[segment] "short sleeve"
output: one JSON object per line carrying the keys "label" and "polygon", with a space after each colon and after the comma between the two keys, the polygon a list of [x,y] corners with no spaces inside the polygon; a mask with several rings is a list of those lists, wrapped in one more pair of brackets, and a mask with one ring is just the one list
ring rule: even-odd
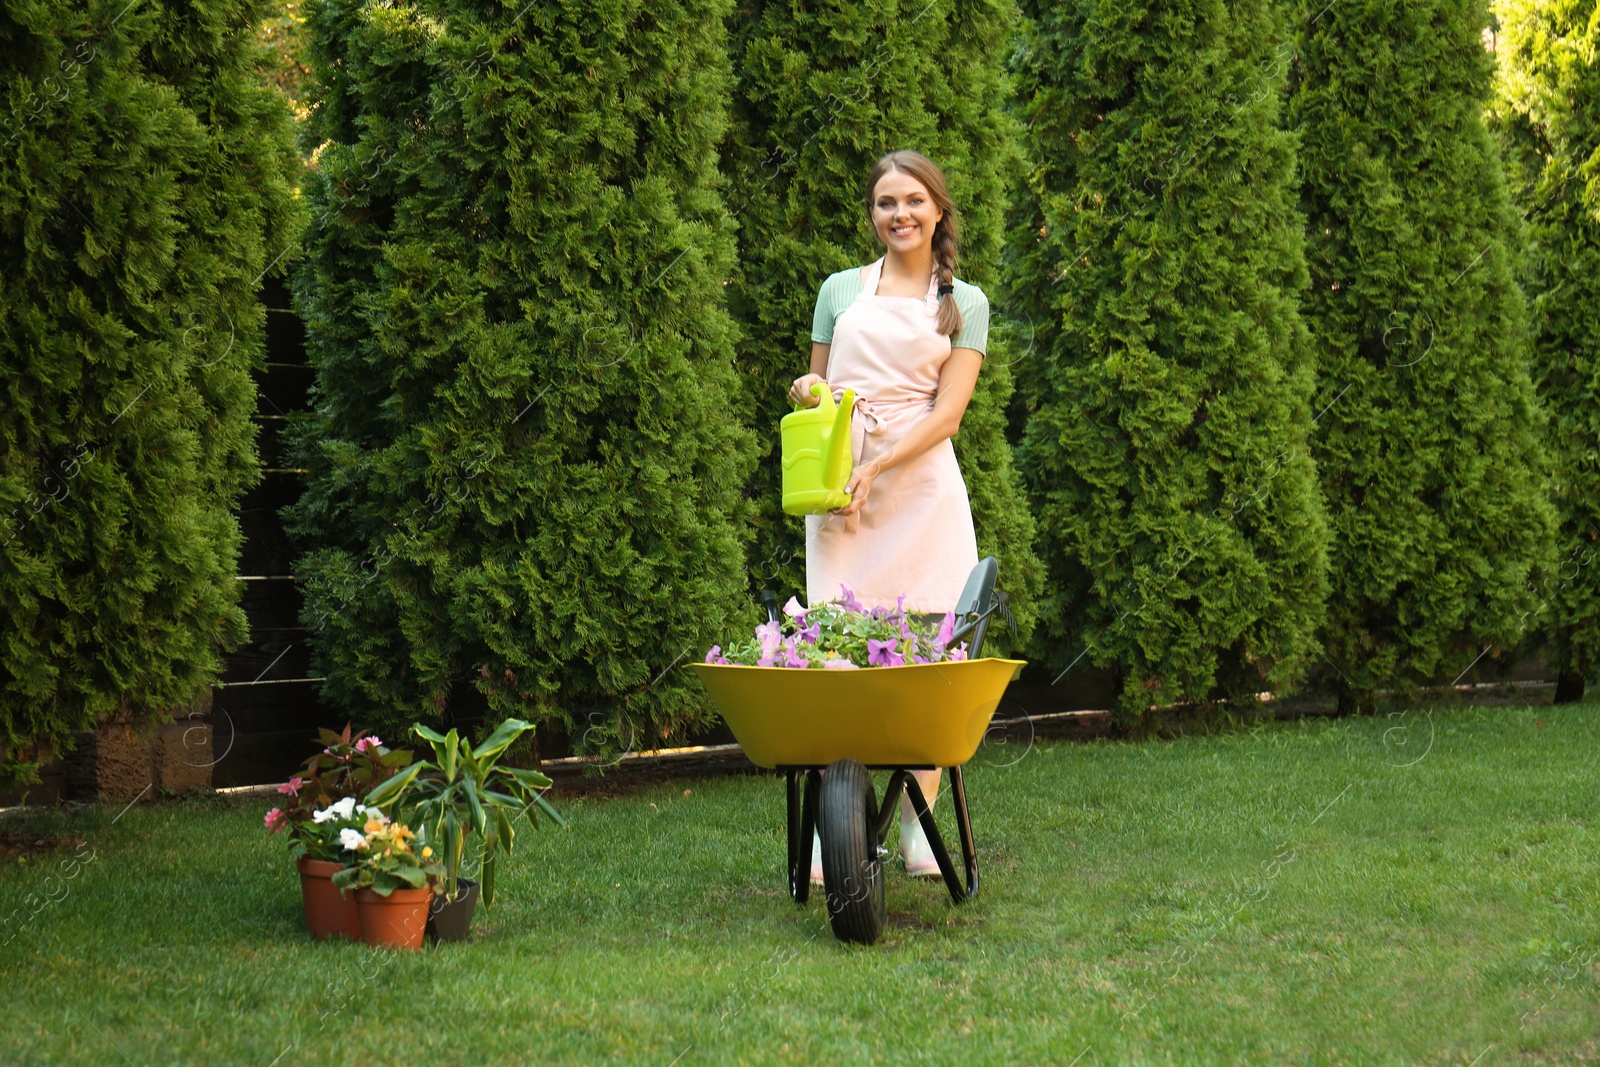
{"label": "short sleeve", "polygon": [[814,314],[811,338],[813,342],[831,344],[836,320],[840,311],[837,298],[839,287],[838,282],[839,274],[829,275],[820,288]]}
{"label": "short sleeve", "polygon": [[986,352],[989,323],[989,303],[986,296],[980,288],[957,281],[954,296],[962,316],[962,327],[951,339],[951,348],[972,348],[981,354]]}

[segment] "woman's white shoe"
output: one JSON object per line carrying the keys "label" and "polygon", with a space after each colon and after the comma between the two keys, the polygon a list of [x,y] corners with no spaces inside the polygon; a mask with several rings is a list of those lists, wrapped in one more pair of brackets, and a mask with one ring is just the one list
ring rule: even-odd
{"label": "woman's white shoe", "polygon": [[901,849],[907,873],[919,877],[941,877],[942,873],[919,821],[902,819],[901,828]]}

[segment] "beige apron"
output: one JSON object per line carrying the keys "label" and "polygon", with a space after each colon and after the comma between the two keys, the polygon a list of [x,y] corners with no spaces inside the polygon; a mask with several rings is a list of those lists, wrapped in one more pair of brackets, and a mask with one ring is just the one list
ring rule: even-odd
{"label": "beige apron", "polygon": [[[807,598],[810,605],[841,598],[841,584],[849,587],[865,606],[894,605],[903,593],[907,611],[942,613],[953,609],[968,576],[977,563],[977,547],[968,497],[951,441],[946,438],[915,459],[879,475],[855,524],[838,515],[807,516]],[[937,332],[937,274],[932,277],[925,298],[876,295],[884,260],[863,267],[863,291],[837,319],[825,374],[837,400],[848,387],[861,398],[852,422],[852,451],[858,465],[877,457],[933,409],[942,366],[952,351],[949,338]]]}

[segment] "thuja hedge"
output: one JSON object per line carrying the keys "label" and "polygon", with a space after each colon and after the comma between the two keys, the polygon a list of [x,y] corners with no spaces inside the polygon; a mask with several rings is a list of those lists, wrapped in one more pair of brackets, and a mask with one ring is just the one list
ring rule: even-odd
{"label": "thuja hedge", "polygon": [[1600,411],[1600,165],[1600,27],[1593,4],[1564,0],[1506,0],[1496,6],[1500,31],[1497,42],[1499,99],[1495,111],[1515,203],[1526,224],[1525,283],[1531,311],[1533,376],[1549,417],[1545,441],[1550,469],[1549,492],[1560,521],[1554,564],[1534,577],[1539,606],[1548,608],[1540,633],[1559,678],[1557,700],[1577,698],[1600,669]]}
{"label": "thuja hedge", "polygon": [[754,584],[804,590],[804,525],[781,514],[776,424],[787,411],[786,386],[808,368],[812,314],[819,285],[830,273],[875,259],[883,253],[865,216],[863,182],[879,156],[902,147],[920,150],[944,169],[958,207],[961,243],[957,276],[984,288],[991,301],[991,341],[977,387],[954,444],[971,500],[980,553],[997,555],[1022,636],[1031,630],[1043,572],[1033,551],[1033,526],[1005,437],[1004,412],[1012,391],[1012,363],[1030,358],[1029,331],[1008,308],[998,285],[1004,211],[1011,181],[1020,164],[1015,123],[1003,108],[1009,91],[1002,64],[1016,13],[1010,0],[869,0],[856,4],[811,6],[762,0],[740,5],[730,18],[730,47],[737,77],[732,100],[733,132],[722,158],[728,208],[739,226],[739,265],[728,288],[730,306],[743,330],[738,363],[762,457],[748,489],[759,510],[757,543],[751,554]]}
{"label": "thuja hedge", "polygon": [[321,2],[307,4],[313,66],[320,83],[309,128],[319,146],[310,193],[313,225],[296,289],[318,378],[316,410],[292,435],[312,476],[292,521],[316,547],[297,564],[325,691],[374,723],[445,719],[481,711],[536,720],[565,715],[579,743],[599,748],[674,736],[710,715],[704,697],[672,666],[752,624],[744,558],[752,517],[743,496],[753,450],[732,365],[733,328],[721,295],[732,261],[732,227],[718,194],[715,147],[725,131],[729,74],[721,0],[630,0],[612,5]]}
{"label": "thuja hedge", "polygon": [[0,17],[0,262],[0,545],[0,778],[25,778],[48,749],[114,712],[137,725],[183,710],[219,673],[220,653],[245,635],[234,566],[240,536],[232,509],[258,474],[250,419],[257,401],[249,370],[261,360],[263,314],[256,297],[259,279],[287,247],[294,161],[286,107],[263,75],[255,30],[270,4],[256,3],[89,2],[8,3]]}
{"label": "thuja hedge", "polygon": [[1325,523],[1307,443],[1314,368],[1295,298],[1305,281],[1300,220],[1294,209],[1292,140],[1276,123],[1293,42],[1275,4],[1200,0],[1064,4],[1025,1],[1026,32],[1015,65],[1032,169],[1012,230],[1013,289],[1028,302],[1044,357],[1021,365],[1026,424],[1018,459],[1031,492],[1051,582],[1035,653],[1055,672],[1076,665],[1114,668],[1120,680],[1117,713],[1135,721],[1154,704],[1229,698],[1237,708],[1262,691],[1292,686],[1310,658],[1326,588]]}
{"label": "thuja hedge", "polygon": [[1376,0],[1363,4],[1336,4],[1302,26],[1288,118],[1300,138],[1301,201],[1306,215],[1311,284],[1302,307],[1316,342],[1320,420],[1312,440],[1333,533],[1325,653],[1344,708],[1371,706],[1377,686],[1456,678],[1478,658],[1522,641],[1538,602],[1534,580],[1552,544],[1554,518],[1544,492],[1540,413],[1530,378],[1524,303],[1513,273],[1515,230],[1498,158],[1481,116],[1491,90],[1493,61],[1480,40],[1487,16],[1480,0]]}

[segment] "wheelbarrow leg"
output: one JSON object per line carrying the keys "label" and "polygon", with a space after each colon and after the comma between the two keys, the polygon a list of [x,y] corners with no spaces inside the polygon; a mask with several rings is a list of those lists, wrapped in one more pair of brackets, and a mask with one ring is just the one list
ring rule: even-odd
{"label": "wheelbarrow leg", "polygon": [[791,767],[785,769],[786,787],[787,874],[789,895],[798,902],[802,901],[802,889],[799,881],[801,812],[799,769]]}
{"label": "wheelbarrow leg", "polygon": [[904,787],[930,846],[953,902],[958,904],[976,893],[978,888],[976,859],[971,844],[971,835],[961,768],[954,766],[951,770],[952,793],[967,875],[967,886],[963,887],[961,879],[954,865],[920,787],[914,776],[907,774]]}
{"label": "wheelbarrow leg", "polygon": [[951,793],[954,804],[958,830],[963,856],[967,883],[966,897],[975,896],[979,890],[979,877],[975,847],[971,829],[967,798],[965,790],[963,769],[958,766],[950,768]]}
{"label": "wheelbarrow leg", "polygon": [[[787,817],[788,827],[789,892],[797,904],[805,904],[808,900],[811,887],[810,876],[812,843],[817,823],[817,801],[821,777],[820,772],[814,769],[786,768]],[[802,797],[800,786],[800,774],[804,774],[804,788]]]}

